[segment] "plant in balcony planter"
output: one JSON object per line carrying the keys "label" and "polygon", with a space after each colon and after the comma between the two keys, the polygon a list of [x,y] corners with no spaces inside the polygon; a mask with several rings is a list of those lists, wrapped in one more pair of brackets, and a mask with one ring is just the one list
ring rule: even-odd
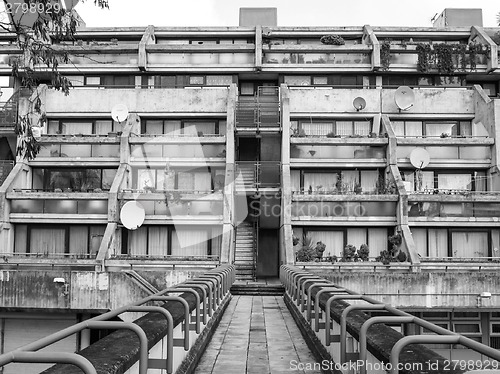
{"label": "plant in balcony planter", "polygon": [[315,248],[316,253],[316,257],[320,262],[326,249],[326,245],[323,242],[319,241],[318,243],[317,241]]}
{"label": "plant in balcony planter", "polygon": [[353,189],[356,195],[357,194],[361,194],[363,190],[360,183],[358,182],[356,182]]}
{"label": "plant in balcony planter", "polygon": [[450,136],[450,134],[446,133],[442,133],[440,136],[440,138],[449,138]]}
{"label": "plant in balcony planter", "polygon": [[326,134],[327,139],[328,138],[335,138],[336,136],[336,135],[333,131]]}
{"label": "plant in balcony planter", "polygon": [[342,256],[342,262],[352,262],[357,260],[357,250],[355,246],[350,244],[349,244],[344,247],[344,248]]}
{"label": "plant in balcony planter", "polygon": [[313,246],[312,237],[309,235],[304,235],[302,241],[302,245],[300,249],[296,252],[296,261],[299,262],[309,262],[313,261],[316,257],[316,249],[314,245]]}
{"label": "plant in balcony planter", "polygon": [[345,45],[345,40],[339,35],[334,34],[330,35],[326,35],[322,37],[321,37],[320,41],[322,44],[329,45]]}
{"label": "plant in balcony planter", "polygon": [[361,261],[369,261],[369,248],[367,244],[362,244],[359,249],[358,254],[358,256]]}
{"label": "plant in balcony planter", "polygon": [[384,41],[380,46],[380,50],[381,68],[383,71],[387,71],[389,69],[390,65],[391,56],[390,47],[390,41]]}

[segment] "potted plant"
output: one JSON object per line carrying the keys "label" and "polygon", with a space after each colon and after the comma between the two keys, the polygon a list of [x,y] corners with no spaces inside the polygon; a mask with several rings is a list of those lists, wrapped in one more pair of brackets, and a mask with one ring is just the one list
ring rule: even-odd
{"label": "potted plant", "polygon": [[362,244],[359,249],[358,254],[359,259],[363,261],[369,261],[369,248],[367,244]]}
{"label": "potted plant", "polygon": [[357,251],[356,247],[353,245],[349,244],[344,247],[344,248],[342,256],[342,261],[345,262],[351,262],[356,261],[357,257],[356,253]]}
{"label": "potted plant", "polygon": [[316,243],[315,252],[316,250],[316,258],[319,260],[317,261],[321,261],[321,260],[326,249],[326,245],[322,242],[320,241]]}
{"label": "potted plant", "polygon": [[302,244],[301,248],[297,251],[296,256],[296,261],[299,262],[309,262],[313,261],[316,257],[316,249],[314,245],[313,246],[312,237],[309,235],[304,235],[302,240]]}

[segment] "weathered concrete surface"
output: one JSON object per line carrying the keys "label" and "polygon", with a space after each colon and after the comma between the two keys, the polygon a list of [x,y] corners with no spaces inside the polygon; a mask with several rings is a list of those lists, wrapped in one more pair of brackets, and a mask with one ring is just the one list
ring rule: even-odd
{"label": "weathered concrete surface", "polygon": [[500,287],[500,279],[496,272],[450,272],[394,273],[363,273],[357,272],[340,274],[333,271],[310,271],[315,274],[325,278],[337,284],[359,293],[368,295],[384,303],[390,303],[397,307],[424,307],[429,308],[436,307],[477,308],[477,296],[483,291],[492,292],[492,299],[483,301],[482,307],[500,307],[500,295],[498,291]]}
{"label": "weathered concrete surface", "polygon": [[[57,309],[92,310],[99,311],[113,309],[143,298],[150,295],[124,273],[118,272],[70,271],[6,271],[0,271],[0,307],[5,308],[30,308]],[[163,289],[197,276],[206,271],[206,269],[198,270],[176,270],[157,272],[140,272],[143,277],[159,289]],[[55,283],[54,278],[63,278],[66,283]]]}
{"label": "weathered concrete surface", "polygon": [[240,374],[285,373],[320,373],[320,371],[309,371],[299,370],[294,367],[294,362],[312,365],[315,361],[304,340],[299,330],[287,309],[281,297],[267,296],[234,296],[221,322],[195,372],[199,374],[215,374],[236,373]]}
{"label": "weathered concrete surface", "polygon": [[74,89],[68,97],[58,91],[48,90],[46,109],[48,115],[56,113],[87,113],[100,114],[108,116],[114,105],[121,104],[126,105],[130,112],[139,113],[143,112],[150,113],[184,112],[197,113],[204,112],[225,114],[227,109],[228,94],[229,90],[225,89],[207,89],[158,89],[152,90],[130,89],[97,90],[93,89]]}
{"label": "weathered concrete surface", "polygon": [[[366,115],[379,113],[394,114],[399,114],[400,111],[395,102],[395,89],[370,90],[366,89],[290,89],[290,110],[291,114],[304,113],[327,113],[333,110],[337,113],[357,113],[353,105],[353,100],[357,97],[363,97],[367,104],[362,113]],[[445,90],[439,88],[431,89],[413,89],[415,95],[414,104],[405,114],[445,114],[454,113],[474,116],[475,109],[474,90],[449,89]]]}

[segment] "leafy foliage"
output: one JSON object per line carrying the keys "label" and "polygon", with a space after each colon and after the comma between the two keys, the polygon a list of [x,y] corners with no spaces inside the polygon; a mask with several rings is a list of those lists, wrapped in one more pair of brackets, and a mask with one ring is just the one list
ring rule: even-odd
{"label": "leafy foliage", "polygon": [[345,45],[345,40],[339,35],[326,35],[320,38],[321,43],[328,45]]}
{"label": "leafy foliage", "polygon": [[[12,75],[20,80],[22,87],[28,90],[30,95],[35,93],[41,78],[49,76],[53,88],[68,94],[71,87],[71,83],[68,78],[62,75],[59,70],[60,64],[67,64],[71,62],[69,54],[61,48],[54,47],[52,43],[56,43],[63,40],[73,40],[79,23],[78,15],[71,10],[67,10],[60,6],[55,8],[53,0],[23,0],[30,10],[35,10],[36,16],[31,24],[16,15],[15,11],[8,1],[4,0],[4,7],[12,13],[8,18],[9,22],[0,22],[0,30],[16,33],[17,45],[20,50],[20,54],[11,58]],[[21,155],[26,159],[30,160],[34,159],[40,150],[40,146],[33,135],[32,127],[41,125],[40,121],[44,120],[40,106],[36,101],[31,113],[25,114],[19,118],[16,127],[16,133],[21,139],[17,149],[17,155]],[[109,8],[108,0],[94,0],[94,4],[100,8]],[[30,116],[34,113],[38,114],[38,123],[31,123]]]}
{"label": "leafy foliage", "polygon": [[384,41],[380,46],[381,67],[383,71],[389,70],[390,64],[391,55],[390,50],[390,41]]}

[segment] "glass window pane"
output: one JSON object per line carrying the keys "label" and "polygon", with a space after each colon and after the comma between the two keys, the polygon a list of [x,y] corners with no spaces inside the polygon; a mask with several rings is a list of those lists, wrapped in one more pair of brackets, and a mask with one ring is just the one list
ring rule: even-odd
{"label": "glass window pane", "polygon": [[313,77],[313,84],[316,85],[327,85],[328,83],[328,78],[326,77]]}
{"label": "glass window pane", "polygon": [[95,133],[98,135],[109,135],[107,134],[113,131],[113,122],[111,121],[101,120],[97,120],[95,124],[96,130],[95,128]]}
{"label": "glass window pane", "polygon": [[163,121],[161,120],[148,120],[146,121],[145,130],[145,134],[150,135],[159,135],[163,134]]}
{"label": "glass window pane", "polygon": [[438,188],[446,190],[465,190],[469,191],[472,190],[472,176],[469,174],[438,174]]}
{"label": "glass window pane", "polygon": [[47,133],[52,135],[54,134],[58,134],[60,133],[59,126],[59,121],[49,121],[48,124]]}
{"label": "glass window pane", "polygon": [[189,84],[192,85],[203,85],[204,83],[204,77],[202,76],[190,76],[189,79]]}
{"label": "glass window pane", "polygon": [[446,229],[428,229],[428,249],[429,257],[434,258],[438,258],[448,257],[448,234]]}
{"label": "glass window pane", "polygon": [[228,75],[217,75],[215,76],[207,76],[206,79],[206,85],[211,86],[228,86],[232,84],[232,76]]}
{"label": "glass window pane", "polygon": [[[309,76],[285,76],[284,79],[284,83],[290,86],[307,86],[311,84],[311,77]],[[320,83],[316,83],[314,84],[318,84]]]}
{"label": "glass window pane", "polygon": [[488,257],[488,232],[452,232],[452,245],[453,257],[457,257],[459,258],[463,257],[467,258],[482,257]]}

